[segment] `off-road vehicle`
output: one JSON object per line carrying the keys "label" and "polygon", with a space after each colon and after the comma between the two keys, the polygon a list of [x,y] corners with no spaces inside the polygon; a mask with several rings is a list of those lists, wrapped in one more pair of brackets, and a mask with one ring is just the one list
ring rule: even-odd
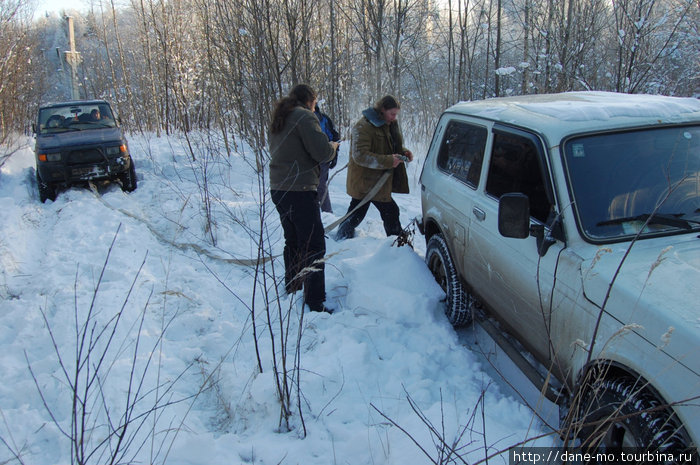
{"label": "off-road vehicle", "polygon": [[129,192],[136,189],[137,182],[134,162],[130,154],[125,136],[108,102],[101,100],[83,100],[48,104],[40,107],[34,129],[36,140],[35,146],[36,174],[40,199],[43,203],[47,199],[55,200],[58,188],[100,180],[119,181],[123,190]]}
{"label": "off-road vehicle", "polygon": [[501,98],[455,104],[440,117],[422,172],[422,231],[426,238],[426,263],[446,293],[445,310],[453,325],[466,324],[475,316],[499,330],[503,341],[514,341],[515,351],[536,370],[543,392],[562,406],[562,437],[570,444],[609,450],[626,447],[657,451],[693,451],[696,464],[700,429],[700,99],[593,92],[571,93]]}

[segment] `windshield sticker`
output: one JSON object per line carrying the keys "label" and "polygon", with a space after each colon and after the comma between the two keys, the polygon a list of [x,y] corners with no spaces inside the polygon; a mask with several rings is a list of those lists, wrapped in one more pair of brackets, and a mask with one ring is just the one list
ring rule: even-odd
{"label": "windshield sticker", "polygon": [[572,153],[574,158],[583,158],[585,157],[585,153],[584,146],[583,144],[573,144],[572,147]]}

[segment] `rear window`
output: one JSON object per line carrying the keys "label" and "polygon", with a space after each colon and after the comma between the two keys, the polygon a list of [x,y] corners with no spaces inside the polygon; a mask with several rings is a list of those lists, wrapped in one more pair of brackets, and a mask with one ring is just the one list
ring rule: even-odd
{"label": "rear window", "polygon": [[459,121],[450,121],[446,127],[437,160],[437,165],[441,170],[474,188],[478,186],[483,163],[484,151],[488,134],[486,128]]}

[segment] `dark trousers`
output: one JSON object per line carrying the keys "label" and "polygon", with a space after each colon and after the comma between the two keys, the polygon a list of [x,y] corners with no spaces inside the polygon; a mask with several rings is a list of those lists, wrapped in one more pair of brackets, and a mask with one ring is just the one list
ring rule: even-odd
{"label": "dark trousers", "polygon": [[[355,234],[355,229],[363,220],[369,208],[371,202],[378,210],[382,219],[385,231],[387,236],[398,235],[401,233],[402,229],[399,218],[399,208],[393,199],[389,202],[383,202],[373,201],[366,203],[340,224],[336,238],[341,239],[352,238]],[[361,199],[352,198],[348,211],[349,212],[356,208],[360,204]]]}
{"label": "dark trousers", "polygon": [[[316,191],[281,191],[271,190],[271,197],[279,214],[284,233],[285,243],[283,256],[285,267],[285,284],[287,292],[291,293],[301,288],[303,283],[304,293],[304,301],[311,309],[320,307],[325,300],[325,280],[324,263],[313,263],[325,256],[326,249],[325,244],[324,229],[321,219]],[[316,271],[299,274],[306,267],[313,267]]]}

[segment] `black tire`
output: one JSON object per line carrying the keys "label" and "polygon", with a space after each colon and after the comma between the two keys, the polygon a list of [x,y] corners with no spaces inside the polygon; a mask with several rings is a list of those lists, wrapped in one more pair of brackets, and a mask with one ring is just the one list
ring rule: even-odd
{"label": "black tire", "polygon": [[427,265],[437,282],[445,292],[446,296],[445,303],[445,314],[452,325],[456,327],[467,325],[472,322],[472,309],[470,304],[471,300],[465,291],[450,254],[444,237],[440,234],[435,234],[428,240],[425,260]]}
{"label": "black tire", "polygon": [[[648,451],[654,453],[659,452],[681,457],[680,453],[694,452],[695,461],[690,463],[697,463],[697,451],[689,447],[688,435],[671,409],[639,381],[628,376],[614,379],[603,379],[595,382],[585,391],[579,412],[580,431],[577,433],[582,451],[596,457],[598,453],[604,453],[609,457],[624,451]],[[598,458],[594,458],[589,464],[596,464]],[[689,463],[687,462],[670,462],[674,463]]]}
{"label": "black tire", "polygon": [[43,204],[47,200],[55,201],[57,195],[55,187],[47,183],[43,182],[37,171],[36,177],[39,195],[40,200]]}
{"label": "black tire", "polygon": [[121,183],[122,190],[125,192],[130,192],[134,191],[137,187],[137,180],[134,161],[131,158],[129,170],[119,176]]}

